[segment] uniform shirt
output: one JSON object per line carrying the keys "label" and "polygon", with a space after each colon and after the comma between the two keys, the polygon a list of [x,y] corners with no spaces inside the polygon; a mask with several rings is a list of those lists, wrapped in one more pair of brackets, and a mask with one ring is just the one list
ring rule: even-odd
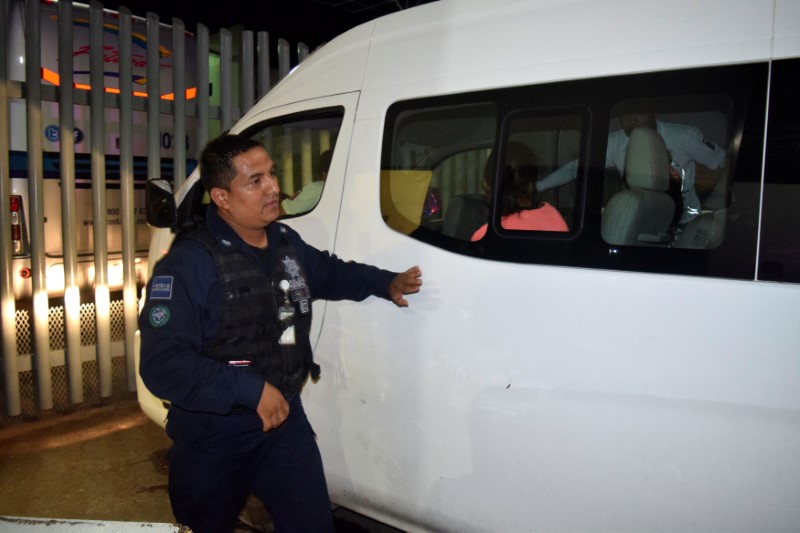
{"label": "uniform shirt", "polygon": [[281,202],[281,206],[286,214],[293,215],[307,212],[316,206],[321,196],[325,183],[324,181],[313,181],[302,188],[294,198],[290,199],[286,199]]}
{"label": "uniform shirt", "polygon": [[[724,162],[726,155],[726,150],[708,138],[698,128],[690,126],[656,121],[656,129],[663,139],[673,161],[685,172],[684,185],[684,190],[693,188],[695,180],[695,162],[700,163],[712,170],[719,168]],[[618,130],[609,134],[605,163],[605,167],[615,167],[624,178],[625,159],[630,138],[623,130]],[[573,160],[536,183],[537,192],[560,186],[575,180],[577,173],[577,160]]]}
{"label": "uniform shirt", "polygon": [[[152,393],[184,409],[224,414],[239,406],[255,409],[261,396],[265,379],[248,367],[234,367],[200,355],[203,344],[216,336],[220,326],[223,306],[220,282],[214,258],[203,244],[191,238],[177,238],[169,252],[157,264],[148,283],[145,303],[139,317],[141,336],[140,372],[145,384]],[[288,237],[306,274],[312,299],[349,300],[361,301],[372,295],[389,299],[388,286],[397,274],[368,265],[345,261],[305,243],[296,232],[284,224],[273,222],[266,228],[270,245],[267,249],[274,263],[281,235]],[[246,253],[257,254],[219,217],[213,204],[207,209],[206,224],[218,241],[226,240]],[[154,288],[153,281],[157,279],[162,282]]]}

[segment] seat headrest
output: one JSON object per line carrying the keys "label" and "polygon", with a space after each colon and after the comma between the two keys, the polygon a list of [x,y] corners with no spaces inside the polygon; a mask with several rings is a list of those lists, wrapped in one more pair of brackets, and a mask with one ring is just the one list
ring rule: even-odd
{"label": "seat headrest", "polygon": [[626,182],[630,188],[664,192],[669,189],[670,172],[669,174],[670,158],[664,140],[655,130],[645,127],[639,127],[632,130],[626,155],[625,170],[625,176]]}

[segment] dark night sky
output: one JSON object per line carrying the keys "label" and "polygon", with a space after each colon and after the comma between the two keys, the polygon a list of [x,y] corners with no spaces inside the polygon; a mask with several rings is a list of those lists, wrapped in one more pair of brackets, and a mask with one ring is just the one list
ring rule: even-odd
{"label": "dark night sky", "polygon": [[187,31],[194,32],[197,24],[201,23],[208,27],[212,36],[221,29],[241,25],[245,30],[268,31],[271,41],[281,38],[288,40],[293,46],[300,40],[312,50],[347,30],[369,20],[367,17],[351,13],[310,0],[228,0],[221,2],[206,0],[195,2],[182,2],[150,0],[100,0],[104,8],[116,10],[121,6],[127,7],[133,15],[144,17],[149,12],[156,13],[162,23],[171,24],[173,17],[183,20]]}

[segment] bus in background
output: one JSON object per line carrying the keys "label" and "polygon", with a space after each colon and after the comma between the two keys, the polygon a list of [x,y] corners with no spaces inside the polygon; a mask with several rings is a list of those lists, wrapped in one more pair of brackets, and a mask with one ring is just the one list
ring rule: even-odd
{"label": "bus in background", "polygon": [[[56,90],[60,89],[58,54],[58,5],[54,2],[42,2],[40,7],[41,63],[41,80],[33,80],[54,91],[43,93],[41,138],[43,151],[44,195],[44,239],[46,262],[46,284],[49,297],[61,297],[64,289],[61,200],[59,102],[55,100]],[[82,292],[91,291],[94,281],[94,265],[90,109],[87,99],[81,101],[79,92],[90,90],[90,60],[89,5],[73,3],[73,74],[77,97],[74,109],[75,182],[77,214],[78,283]],[[13,284],[15,299],[26,300],[32,297],[29,263],[30,245],[29,237],[30,211],[28,179],[26,105],[24,98],[14,98],[9,105],[11,201],[13,244]],[[147,93],[147,42],[146,19],[132,16],[132,68],[134,92],[133,130],[136,272],[137,284],[143,284],[147,276],[146,255],[151,234],[144,215],[144,185],[147,179],[147,118],[145,104]],[[109,290],[119,290],[123,284],[120,173],[119,109],[105,104],[104,138],[106,187],[106,213]],[[162,113],[160,119],[161,178],[172,181],[174,148],[176,141],[184,144],[187,156],[185,176],[194,169],[196,146],[194,118],[188,117],[185,139],[175,140],[172,114]],[[9,1],[8,26],[9,54],[9,79],[13,82],[26,82],[25,51],[25,1]],[[119,18],[117,13],[104,9],[103,38],[104,87],[107,95],[119,94]],[[172,27],[161,24],[158,48],[160,94],[163,101],[172,101]],[[189,102],[196,94],[196,57],[194,35],[186,32],[186,97]]]}
{"label": "bus in background", "polygon": [[[796,531],[800,528],[800,459],[800,330],[795,322],[800,304],[800,137],[800,4],[793,0],[642,3],[631,0],[596,0],[592,2],[441,0],[365,23],[323,46],[267,94],[231,130],[261,140],[286,180],[295,162],[318,153],[323,136],[334,153],[320,199],[312,209],[285,219],[308,243],[344,258],[401,271],[410,262],[421,265],[426,285],[402,313],[376,298],[360,303],[314,301],[312,339],[322,378],[303,387],[303,403],[320,445],[332,502],[407,531],[675,532]],[[528,207],[555,211],[564,223],[558,231],[505,225],[510,195],[542,189]],[[203,213],[196,171],[173,196],[166,185],[150,189],[189,213]],[[151,264],[161,259],[174,237],[171,218],[154,222]],[[138,382],[141,408],[158,424],[165,424],[165,405]],[[530,154],[525,163],[516,161],[517,145]],[[649,117],[628,131],[629,116]]]}
{"label": "bus in background", "polygon": [[[179,184],[196,166],[195,158],[204,141],[230,126],[292,68],[293,60],[288,41],[240,27],[209,35],[209,28],[200,23],[188,33],[179,18],[162,25],[156,13],[137,18],[127,9],[107,10],[98,2],[87,4],[49,0],[8,0],[1,2],[0,49],[3,59],[2,110],[0,168],[4,206],[2,240],[7,276],[2,282],[3,334],[1,409],[7,416],[38,416],[39,411],[93,405],[108,398],[124,399],[136,386],[132,355],[139,290],[146,279],[150,229],[145,220],[143,190],[146,180],[157,177]],[[149,92],[147,75],[158,69],[158,90]],[[309,55],[307,45],[297,42],[297,61]],[[73,109],[69,117],[58,116],[61,103]],[[64,121],[72,121],[70,137],[61,132]],[[89,86],[96,77],[102,77],[102,88]],[[120,33],[131,37],[124,47],[120,44]],[[130,73],[130,80],[119,80],[120,71]],[[131,94],[122,94],[120,88],[131,88]]]}

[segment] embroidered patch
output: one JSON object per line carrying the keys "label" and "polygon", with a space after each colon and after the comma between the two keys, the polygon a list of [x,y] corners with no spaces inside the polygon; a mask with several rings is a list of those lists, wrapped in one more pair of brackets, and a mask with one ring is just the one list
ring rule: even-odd
{"label": "embroidered patch", "polygon": [[170,317],[170,313],[169,309],[165,306],[161,305],[156,305],[151,308],[149,315],[149,320],[152,326],[157,328],[165,325],[169,321]]}
{"label": "embroidered patch", "polygon": [[152,281],[151,285],[150,296],[151,299],[171,299],[173,283],[173,276],[155,276]]}

